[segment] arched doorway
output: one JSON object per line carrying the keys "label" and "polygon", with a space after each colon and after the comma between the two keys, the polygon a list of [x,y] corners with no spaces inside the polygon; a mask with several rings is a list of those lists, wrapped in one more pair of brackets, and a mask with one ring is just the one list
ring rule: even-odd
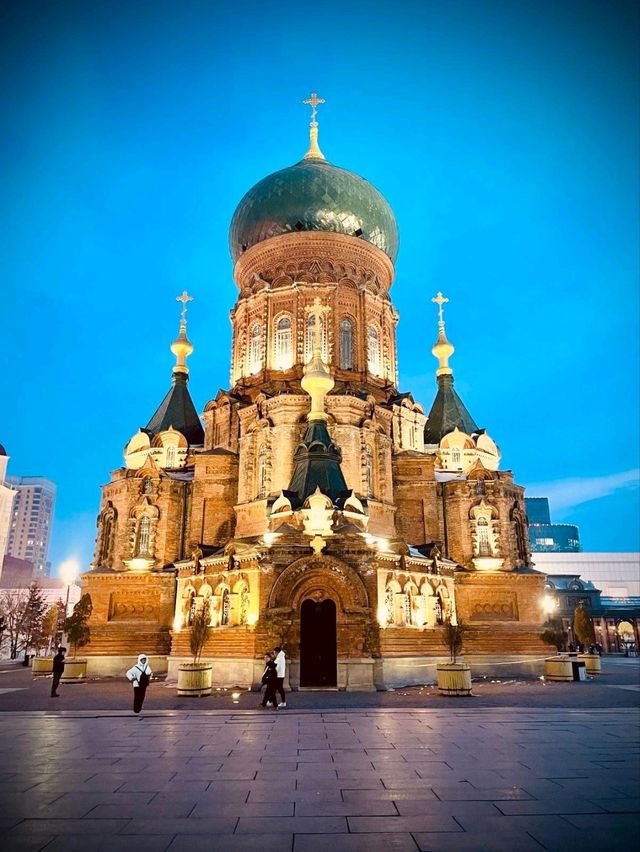
{"label": "arched doorway", "polygon": [[300,687],[335,687],[337,682],[336,604],[330,598],[319,602],[306,598],[301,606],[300,659]]}

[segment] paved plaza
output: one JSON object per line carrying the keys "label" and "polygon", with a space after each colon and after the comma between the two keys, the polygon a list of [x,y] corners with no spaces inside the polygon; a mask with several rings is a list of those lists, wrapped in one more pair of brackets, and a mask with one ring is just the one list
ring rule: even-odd
{"label": "paved plaza", "polygon": [[[609,708],[588,707],[590,684],[549,685],[547,694],[567,707],[533,707],[513,699],[528,693],[493,686],[493,700],[502,695],[503,707],[482,706],[481,699],[439,700],[436,695],[418,701],[419,691],[405,693],[415,707],[383,705],[395,695],[377,695],[381,707],[357,707],[358,700],[374,700],[376,696],[342,696],[355,706],[335,710],[323,705],[340,698],[337,693],[293,694],[286,711],[249,710],[258,696],[244,694],[241,705],[215,710],[216,702],[234,701],[229,697],[187,702],[189,709],[147,709],[137,718],[127,709],[6,710],[8,699],[26,701],[30,690],[24,686],[0,694],[1,751],[0,776],[0,850],[84,850],[155,852],[191,850],[306,852],[447,851],[479,852],[634,848],[640,828],[638,732],[640,719],[637,705],[637,663],[620,664],[629,682],[596,687],[619,703]],[[106,685],[67,687],[67,702],[84,703]],[[34,684],[32,699],[37,700],[47,681]],[[4,682],[13,682],[17,673],[7,672]]]}

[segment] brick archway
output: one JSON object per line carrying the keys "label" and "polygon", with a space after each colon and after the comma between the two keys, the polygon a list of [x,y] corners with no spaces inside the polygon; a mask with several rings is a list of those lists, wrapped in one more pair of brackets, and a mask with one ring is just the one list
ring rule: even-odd
{"label": "brick archway", "polygon": [[335,603],[338,611],[342,613],[363,613],[368,611],[370,607],[367,591],[361,579],[353,569],[344,563],[331,557],[314,556],[297,560],[289,565],[279,576],[272,587],[268,603],[268,609],[290,609],[298,613],[304,599],[312,599],[318,602],[330,597]]}

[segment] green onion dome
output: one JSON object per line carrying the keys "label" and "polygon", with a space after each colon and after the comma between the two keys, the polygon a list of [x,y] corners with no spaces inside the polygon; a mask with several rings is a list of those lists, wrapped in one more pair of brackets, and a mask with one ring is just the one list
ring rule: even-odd
{"label": "green onion dome", "polygon": [[387,201],[375,187],[360,176],[331,164],[321,157],[307,157],[294,165],[276,172],[264,178],[245,194],[234,213],[230,229],[230,251],[235,262],[249,248],[278,235],[303,231],[321,231],[337,233],[365,240],[381,250],[394,262],[398,249],[398,229],[394,215]]}

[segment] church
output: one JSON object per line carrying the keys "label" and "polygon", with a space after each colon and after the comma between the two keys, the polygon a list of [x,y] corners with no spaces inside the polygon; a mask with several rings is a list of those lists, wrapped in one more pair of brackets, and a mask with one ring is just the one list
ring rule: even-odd
{"label": "church", "polygon": [[317,106],[324,102],[313,93],[305,102],[311,106],[310,144],[302,160],[262,179],[241,199],[230,225],[230,246],[238,295],[231,313],[232,340],[229,388],[208,401],[200,417],[189,392],[187,306],[192,297],[183,292],[179,334],[170,347],[175,358],[170,389],[151,418],[126,444],[123,463],[102,488],[94,563],[81,579],[93,602],[90,643],[85,649],[89,675],[119,675],[141,650],[150,654],[154,670],[175,678],[179,664],[190,660],[189,631],[195,614],[206,605],[212,629],[202,658],[212,663],[214,687],[259,684],[264,650],[281,644],[290,660],[290,686],[366,690],[427,682],[446,653],[442,640],[445,620],[466,622],[465,658],[484,673],[499,665],[502,673],[531,670],[547,650],[541,639],[545,577],[531,567],[523,489],[501,465],[500,449],[484,428],[479,428],[455,389],[442,293],[433,298],[437,390],[429,409],[398,388],[396,329],[398,318],[391,296],[399,231],[390,205],[375,187],[358,175],[330,163],[319,148]]}

